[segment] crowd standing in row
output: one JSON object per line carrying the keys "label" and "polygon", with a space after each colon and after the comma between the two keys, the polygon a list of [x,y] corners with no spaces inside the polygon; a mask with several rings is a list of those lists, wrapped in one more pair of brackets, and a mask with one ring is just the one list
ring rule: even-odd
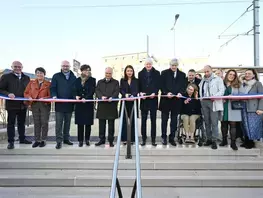
{"label": "crowd standing in row", "polygon": [[[20,144],[32,144],[25,137],[25,123],[27,108],[33,111],[35,141],[32,147],[45,147],[48,134],[48,123],[51,105],[49,102],[11,100],[17,97],[24,97],[30,99],[43,99],[47,98],[84,100],[97,98],[106,101],[98,102],[96,116],[99,120],[99,141],[94,145],[99,146],[106,143],[105,129],[108,122],[108,141],[111,148],[114,144],[115,120],[119,117],[118,108],[118,102],[111,99],[118,98],[120,93],[122,98],[130,98],[125,103],[126,110],[123,120],[121,139],[124,145],[127,140],[127,125],[125,116],[131,117],[135,115],[133,109],[135,96],[147,96],[147,98],[142,98],[136,107],[138,109],[140,103],[142,146],[146,145],[147,135],[147,117],[150,112],[151,128],[151,145],[156,147],[156,118],[157,110],[161,110],[161,120],[162,144],[167,145],[168,141],[171,145],[176,146],[176,135],[179,115],[183,122],[184,131],[189,142],[193,142],[194,135],[196,128],[196,121],[200,118],[204,118],[205,128],[205,143],[199,142],[199,146],[209,146],[213,149],[217,149],[218,129],[218,124],[221,120],[222,141],[219,146],[224,146],[228,144],[227,139],[230,130],[231,145],[232,150],[237,150],[236,140],[237,136],[244,137],[243,147],[250,149],[254,147],[254,140],[260,139],[263,134],[262,118],[263,110],[263,99],[241,100],[235,101],[218,99],[214,100],[201,98],[206,97],[225,96],[239,94],[263,94],[263,88],[255,70],[247,69],[241,79],[235,70],[229,70],[224,77],[223,72],[219,70],[214,74],[210,65],[204,66],[204,77],[196,73],[192,68],[187,75],[178,69],[178,60],[173,58],[170,62],[170,68],[160,72],[153,67],[152,59],[146,59],[145,66],[139,73],[137,80],[133,67],[129,64],[124,71],[124,76],[119,82],[112,78],[113,69],[109,67],[105,69],[105,77],[96,83],[96,79],[91,76],[91,68],[88,64],[80,66],[81,74],[78,79],[70,69],[69,61],[63,61],[61,65],[61,71],[53,76],[51,83],[45,80],[46,70],[41,67],[35,69],[36,79],[32,80],[22,72],[23,65],[18,61],[12,63],[13,72],[3,75],[0,80],[0,93],[7,96],[11,99],[6,101],[6,109],[8,113],[8,149],[14,149],[15,125],[17,119],[17,122]],[[60,149],[62,144],[73,145],[70,139],[70,124],[73,111],[75,111],[75,124],[77,124],[79,147],[83,146],[84,141],[88,147],[90,142],[91,127],[94,123],[94,102],[70,102],[55,102],[56,132],[56,148]],[[131,124],[131,142],[135,141],[134,118]],[[170,117],[170,133],[167,138],[167,125]],[[158,95],[160,91],[162,96],[159,101]]]}

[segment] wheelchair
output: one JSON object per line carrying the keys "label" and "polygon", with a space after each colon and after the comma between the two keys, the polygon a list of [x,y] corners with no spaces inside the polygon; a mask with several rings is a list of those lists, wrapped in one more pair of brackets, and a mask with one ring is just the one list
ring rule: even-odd
{"label": "wheelchair", "polygon": [[[205,138],[204,135],[205,137],[204,120],[202,114],[196,121],[196,128],[194,134],[194,139],[195,143],[198,143],[198,146],[202,146]],[[177,127],[177,133],[178,143],[182,145],[182,144],[187,143],[186,141],[187,137],[185,132],[184,130],[183,121],[180,114],[179,116],[178,114]]]}

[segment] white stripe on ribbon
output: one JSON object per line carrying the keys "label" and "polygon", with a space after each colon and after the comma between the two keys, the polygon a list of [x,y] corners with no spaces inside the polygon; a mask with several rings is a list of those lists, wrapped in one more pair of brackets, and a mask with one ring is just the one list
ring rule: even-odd
{"label": "white stripe on ribbon", "polygon": [[[84,100],[68,99],[55,99],[51,98],[45,99],[32,99],[24,98],[20,97],[12,99],[6,96],[4,96],[0,95],[0,99],[10,100],[21,101],[30,101],[49,102],[75,102],[73,103],[80,102],[100,102],[119,101],[123,101],[123,100],[127,101],[131,100],[130,101],[137,99],[143,99],[152,97],[148,95],[147,96],[143,96],[126,98],[112,98],[111,100],[107,99],[104,100],[100,99],[88,99]],[[254,95],[237,95],[221,96],[207,97],[199,98],[197,99],[204,100],[209,100],[207,99],[214,100],[228,100],[226,99],[235,100],[240,100],[259,99],[263,99],[263,94],[256,94]],[[182,98],[186,98],[184,99],[188,98],[183,96],[179,97],[174,95],[172,97]],[[169,97],[166,95],[161,95],[160,97]],[[158,95],[157,95],[153,97],[159,97]]]}

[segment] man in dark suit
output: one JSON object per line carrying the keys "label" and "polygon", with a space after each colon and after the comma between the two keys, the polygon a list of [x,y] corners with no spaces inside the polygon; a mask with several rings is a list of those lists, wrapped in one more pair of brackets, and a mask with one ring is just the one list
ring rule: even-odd
{"label": "man in dark suit", "polygon": [[194,69],[190,69],[188,72],[187,79],[189,85],[190,83],[195,84],[198,88],[201,81],[201,79],[198,79],[196,76],[196,71]]}
{"label": "man in dark suit", "polygon": [[142,121],[141,127],[142,141],[141,145],[145,147],[147,137],[146,132],[147,130],[146,125],[147,121],[148,113],[150,110],[151,128],[151,132],[152,144],[153,146],[157,146],[156,141],[156,115],[158,107],[158,94],[160,87],[160,72],[157,70],[152,66],[153,64],[152,59],[148,58],[145,62],[145,68],[139,72],[139,91],[141,96],[146,96],[144,95],[151,96],[151,97],[144,99],[143,98],[140,102],[141,116],[141,123]]}
{"label": "man in dark suit", "polygon": [[[31,144],[32,142],[27,140],[25,136],[25,123],[26,117],[27,107],[23,101],[11,100],[7,100],[6,103],[6,109],[8,113],[8,119],[7,117],[8,122],[7,127],[8,140],[8,144],[7,148],[10,149],[14,149],[15,127],[16,119],[17,121],[17,125],[19,136],[20,145],[21,144]],[[0,82],[0,94],[6,95],[7,96],[11,99],[13,99],[17,97],[24,97],[24,92],[27,85],[30,81],[30,78],[22,72],[23,67],[22,63],[18,61],[13,61],[12,66],[13,71],[7,74],[5,74],[1,77]]]}
{"label": "man in dark suit", "polygon": [[119,82],[113,78],[112,77],[113,73],[113,69],[111,67],[107,67],[105,70],[105,78],[101,80],[99,80],[97,86],[95,90],[97,98],[100,99],[104,100],[108,99],[108,101],[98,103],[98,107],[96,116],[99,120],[99,142],[96,143],[95,146],[99,146],[105,144],[105,140],[106,121],[108,121],[108,137],[109,145],[110,147],[114,147],[113,141],[114,141],[115,124],[115,119],[119,118],[118,117],[118,108],[117,110],[118,102],[116,101],[111,101],[113,97],[114,98],[118,98],[120,89],[119,88]]}
{"label": "man in dark suit", "polygon": [[170,128],[169,143],[174,146],[176,146],[175,139],[174,141],[175,135],[175,133],[177,129],[177,121],[178,115],[181,111],[182,101],[179,97],[186,91],[186,86],[187,84],[186,77],[185,73],[181,72],[178,68],[178,60],[173,58],[170,62],[170,69],[164,70],[161,74],[161,87],[162,95],[167,95],[167,97],[163,97],[161,98],[159,110],[163,113],[161,115],[162,125],[161,123],[162,129],[162,143],[163,145],[167,145],[167,125],[169,117],[170,113],[171,115]]}

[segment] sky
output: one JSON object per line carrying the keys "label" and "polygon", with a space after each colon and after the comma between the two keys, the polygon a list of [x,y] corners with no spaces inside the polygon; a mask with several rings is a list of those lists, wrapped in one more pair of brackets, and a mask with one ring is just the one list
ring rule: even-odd
{"label": "sky", "polygon": [[[253,36],[241,36],[231,42],[227,46],[220,48],[230,37],[218,40],[218,35],[245,11],[251,2],[220,4],[196,4],[190,5],[156,6],[101,8],[95,8],[81,7],[81,5],[104,5],[127,4],[169,3],[178,2],[201,2],[197,0],[174,1],[170,0],[113,0],[109,1],[103,0],[4,0],[0,0],[0,22],[1,26],[0,49],[0,69],[9,68],[14,60],[22,61],[25,72],[33,72],[36,67],[43,66],[47,71],[47,75],[51,76],[60,70],[60,64],[63,59],[71,61],[75,58],[81,62],[91,65],[94,75],[103,76],[101,57],[111,55],[146,51],[146,36],[149,35],[150,41],[150,54],[154,54],[157,58],[174,58],[174,33],[170,30],[173,25],[175,14],[181,14],[176,24],[175,39],[175,58],[210,57],[208,63],[214,66],[224,66],[253,65]],[[243,17],[225,33],[226,35],[245,33],[253,27],[253,12],[249,12]],[[263,46],[263,25],[261,25],[260,45]],[[263,10],[261,9],[259,18],[263,19]],[[80,7],[61,7],[71,5]]]}

